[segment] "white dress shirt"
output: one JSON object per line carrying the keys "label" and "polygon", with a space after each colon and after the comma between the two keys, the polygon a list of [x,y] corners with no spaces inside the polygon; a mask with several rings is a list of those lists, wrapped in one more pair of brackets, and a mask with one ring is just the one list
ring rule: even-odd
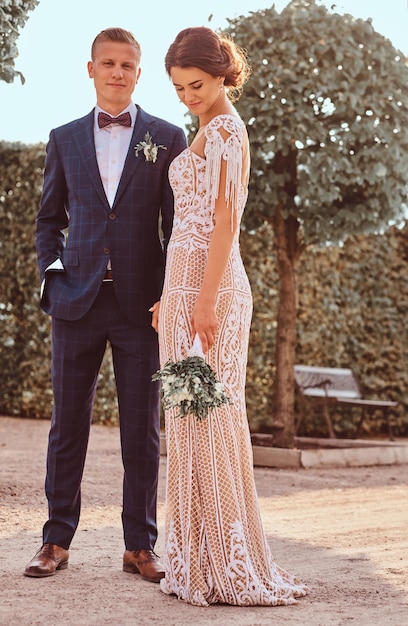
{"label": "white dress shirt", "polygon": [[[96,156],[101,178],[107,199],[112,208],[120,180],[132,135],[136,118],[137,109],[134,103],[130,103],[129,106],[118,114],[129,112],[131,117],[131,127],[126,127],[119,124],[113,124],[100,129],[98,123],[98,116],[99,112],[108,113],[97,105],[95,106],[94,129],[94,136]],[[111,262],[109,258],[107,266],[107,269],[111,269]]]}
{"label": "white dress shirt", "polygon": [[127,127],[116,124],[110,125],[103,128],[99,128],[98,123],[98,116],[99,112],[108,113],[97,105],[95,107],[94,130],[94,135],[96,154],[99,169],[106,196],[111,207],[112,207],[120,180],[132,135],[136,118],[137,110],[135,103],[131,103],[128,107],[119,113],[129,112],[132,120],[131,126]]}

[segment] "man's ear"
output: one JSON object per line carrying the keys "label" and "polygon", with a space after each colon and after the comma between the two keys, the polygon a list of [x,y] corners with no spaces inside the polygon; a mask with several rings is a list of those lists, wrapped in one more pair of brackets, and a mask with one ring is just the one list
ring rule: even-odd
{"label": "man's ear", "polygon": [[87,65],[88,73],[88,74],[90,78],[93,78],[93,65],[92,61],[89,61]]}

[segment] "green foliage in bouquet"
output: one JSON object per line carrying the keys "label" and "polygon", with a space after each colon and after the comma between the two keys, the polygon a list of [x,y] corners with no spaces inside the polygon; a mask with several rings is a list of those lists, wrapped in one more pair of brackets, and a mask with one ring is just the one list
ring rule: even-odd
{"label": "green foliage in bouquet", "polygon": [[206,418],[211,410],[226,403],[231,403],[230,398],[225,394],[223,384],[217,380],[214,372],[201,356],[190,356],[178,362],[168,361],[163,368],[155,373],[152,377],[153,381],[161,381],[162,400],[164,409],[179,407],[178,417],[185,417],[190,414],[196,416],[197,420],[201,421]]}

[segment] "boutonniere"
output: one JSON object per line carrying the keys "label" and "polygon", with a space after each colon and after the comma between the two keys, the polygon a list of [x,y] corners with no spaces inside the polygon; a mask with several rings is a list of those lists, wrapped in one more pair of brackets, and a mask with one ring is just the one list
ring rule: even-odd
{"label": "boutonniere", "polygon": [[168,150],[164,145],[158,145],[154,143],[151,136],[149,132],[146,132],[145,136],[143,141],[139,142],[135,147],[135,156],[137,157],[140,151],[143,151],[145,158],[146,162],[150,161],[155,163],[157,159],[159,149]]}

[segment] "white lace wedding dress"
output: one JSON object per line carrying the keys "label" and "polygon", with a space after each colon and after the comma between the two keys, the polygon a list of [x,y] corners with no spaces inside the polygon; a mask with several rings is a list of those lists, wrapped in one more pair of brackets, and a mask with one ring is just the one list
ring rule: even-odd
{"label": "white lace wedding dress", "polygon": [[[225,603],[233,605],[282,605],[295,603],[297,597],[305,595],[305,587],[274,562],[263,530],[254,482],[251,446],[244,395],[249,333],[252,310],[252,299],[248,279],[241,260],[237,233],[219,291],[216,308],[219,325],[216,343],[209,353],[208,361],[233,403],[217,409],[201,422],[192,417],[182,418],[175,416],[176,410],[166,411],[167,468],[167,489],[164,563],[166,574],[161,583],[161,590],[191,604],[203,606],[215,603]],[[213,223],[214,204],[218,189],[218,175],[222,157],[228,162],[227,186],[232,208],[240,220],[246,202],[249,171],[249,157],[245,126],[237,116],[224,115],[214,118],[205,129],[205,159],[186,148],[172,163],[169,175],[175,198],[175,216],[173,230],[168,249],[165,284],[161,301],[159,332],[161,365],[185,358],[191,346],[189,319],[201,285]],[[225,141],[220,132],[221,127],[229,134]]]}

